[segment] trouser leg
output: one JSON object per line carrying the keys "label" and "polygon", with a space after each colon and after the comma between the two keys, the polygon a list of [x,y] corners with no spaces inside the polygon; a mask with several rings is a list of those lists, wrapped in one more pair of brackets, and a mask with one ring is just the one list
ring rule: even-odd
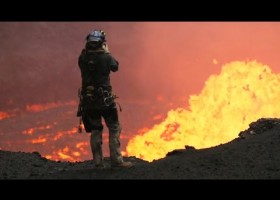
{"label": "trouser leg", "polygon": [[109,108],[106,110],[104,110],[103,116],[105,120],[105,122],[109,130],[109,143],[110,155],[111,163],[122,163],[123,161],[123,159],[120,150],[120,137],[121,127],[118,118],[118,114],[117,109],[115,104],[110,108]]}
{"label": "trouser leg", "polygon": [[120,134],[121,130],[120,128],[118,129],[109,129],[109,141],[110,153],[111,167],[117,167],[128,168],[134,166],[132,165],[135,165],[128,161],[124,161],[122,155],[121,156],[120,145]]}
{"label": "trouser leg", "polygon": [[104,165],[103,164],[103,160],[102,143],[102,131],[98,130],[94,130],[91,132],[90,143],[92,152],[95,165],[98,166]]}
{"label": "trouser leg", "polygon": [[109,129],[109,143],[110,155],[111,163],[116,163],[116,164],[124,162],[123,161],[123,160],[120,149],[120,129]]}
{"label": "trouser leg", "polygon": [[104,116],[103,114],[107,126],[109,130],[109,145],[110,153],[111,167],[123,167],[127,168],[132,166],[134,165],[130,162],[124,162],[123,158],[121,154],[120,147],[120,140],[121,126],[118,119],[118,115],[117,111],[116,106],[114,106],[106,112],[104,112]]}

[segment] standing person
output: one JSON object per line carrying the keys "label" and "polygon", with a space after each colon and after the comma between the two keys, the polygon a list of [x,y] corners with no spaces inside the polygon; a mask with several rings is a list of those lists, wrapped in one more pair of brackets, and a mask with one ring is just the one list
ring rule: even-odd
{"label": "standing person", "polygon": [[81,99],[81,114],[86,132],[91,133],[90,139],[90,143],[95,165],[98,168],[104,168],[102,148],[102,138],[103,126],[101,121],[103,116],[106,125],[109,130],[109,143],[111,167],[122,167],[127,168],[134,165],[130,162],[126,162],[124,161],[120,151],[120,136],[121,128],[118,116],[117,106],[114,100],[116,97],[112,92],[112,87],[110,81],[110,71],[114,72],[118,71],[119,65],[118,61],[110,54],[106,41],[106,35],[104,31],[100,30],[94,30],[87,35],[85,48],[81,52],[78,62],[81,73],[82,80]]}

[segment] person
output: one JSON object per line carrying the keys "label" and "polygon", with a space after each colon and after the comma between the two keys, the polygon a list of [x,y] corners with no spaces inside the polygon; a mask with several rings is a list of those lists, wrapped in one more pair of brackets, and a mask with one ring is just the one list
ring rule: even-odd
{"label": "person", "polygon": [[101,30],[93,30],[87,35],[85,47],[82,51],[79,57],[78,62],[81,73],[82,80],[81,95],[81,99],[82,110],[81,115],[84,126],[87,133],[91,133],[90,140],[90,144],[93,156],[94,163],[97,168],[105,168],[102,147],[102,131],[103,133],[102,116],[104,119],[105,123],[109,130],[109,144],[111,167],[122,167],[126,168],[134,166],[131,162],[126,162],[124,161],[120,151],[120,137],[121,127],[118,116],[118,112],[115,100],[116,96],[112,92],[112,87],[110,81],[110,71],[114,72],[118,71],[119,65],[118,61],[110,54],[106,40],[106,33]]}

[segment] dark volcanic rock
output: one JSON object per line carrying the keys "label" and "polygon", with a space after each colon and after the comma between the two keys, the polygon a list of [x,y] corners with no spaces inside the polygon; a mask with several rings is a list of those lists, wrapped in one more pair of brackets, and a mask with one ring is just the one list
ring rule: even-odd
{"label": "dark volcanic rock", "polygon": [[48,160],[44,158],[37,152],[30,153],[16,152],[0,151],[0,178],[3,179],[279,179],[280,177],[280,119],[259,119],[258,121],[251,123],[249,129],[242,131],[236,139],[228,143],[210,148],[197,150],[192,147],[186,146],[185,149],[175,150],[167,154],[167,157],[150,163],[134,157],[123,158],[136,164],[133,168],[125,169],[110,169],[110,159],[105,157],[105,169],[95,169],[92,161],[77,162],[73,163],[67,162],[57,162]]}
{"label": "dark volcanic rock", "polygon": [[193,150],[191,151],[197,150],[192,146],[185,145],[185,149],[188,150]]}
{"label": "dark volcanic rock", "polygon": [[262,118],[258,120],[257,121],[250,124],[248,129],[244,131],[240,132],[239,137],[244,138],[245,138],[251,135],[258,134],[262,133],[268,130],[273,128],[275,126],[280,124],[280,119],[270,118]]}
{"label": "dark volcanic rock", "polygon": [[166,156],[174,155],[183,153],[185,151],[183,149],[179,149],[177,150],[177,149],[170,152],[167,153]]}

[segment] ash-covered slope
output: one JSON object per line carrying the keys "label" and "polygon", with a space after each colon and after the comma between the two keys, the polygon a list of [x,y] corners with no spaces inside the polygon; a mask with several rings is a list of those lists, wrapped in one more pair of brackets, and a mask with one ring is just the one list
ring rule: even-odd
{"label": "ash-covered slope", "polygon": [[256,122],[250,124],[250,128],[240,133],[238,138],[228,143],[214,147],[205,149],[197,150],[191,147],[187,147],[183,150],[176,150],[169,153],[167,157],[150,163],[131,157],[126,159],[136,163],[135,167],[128,169],[124,169],[114,170],[109,167],[109,160],[106,158],[106,169],[98,170],[93,167],[92,161],[79,162],[75,163],[65,162],[55,162],[43,158],[37,153],[8,152],[0,151],[0,178],[3,179],[280,179],[280,119],[261,119]]}

